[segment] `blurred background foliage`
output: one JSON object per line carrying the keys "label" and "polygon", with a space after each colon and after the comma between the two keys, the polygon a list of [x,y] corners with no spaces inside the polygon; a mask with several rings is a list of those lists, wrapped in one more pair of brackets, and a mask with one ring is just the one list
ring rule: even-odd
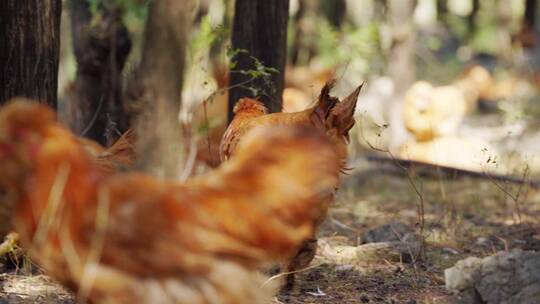
{"label": "blurred background foliage", "polygon": [[[385,54],[391,45],[387,19],[388,12],[382,0],[346,1],[346,12],[341,18],[339,26],[334,25],[327,15],[335,6],[329,1],[322,0],[315,4],[315,11],[302,13],[301,21],[297,16],[302,2],[318,2],[320,1],[291,0],[288,34],[289,41],[288,45],[289,55],[297,65],[307,65],[313,61],[327,68],[350,64],[357,65],[364,74],[384,73]],[[418,0],[413,18],[419,38],[417,49],[417,64],[420,69],[419,77],[427,73],[433,65],[443,63],[448,65],[449,71],[443,74],[450,79],[459,71],[460,66],[472,58],[474,54],[482,54],[498,56],[503,52],[499,30],[503,25],[509,34],[516,34],[519,30],[525,7],[524,0],[511,1],[497,0],[481,0],[475,16],[474,26],[470,24],[474,0],[447,0],[446,11],[437,11],[437,3],[441,0]],[[232,1],[214,0],[201,0],[195,19],[198,26],[194,26],[189,47],[191,64],[196,64],[198,59],[195,53],[212,49],[212,56],[222,56],[226,53],[215,48],[226,48],[231,29]],[[124,22],[135,41],[135,51],[140,48],[141,40],[136,38],[142,36],[148,9],[148,0],[87,0],[96,19],[100,17],[99,5],[116,5],[124,12]],[[69,22],[63,22],[63,31],[69,31]],[[69,1],[65,1],[65,14],[69,14]],[[509,18],[509,22],[505,23],[501,18]],[[69,49],[69,44],[65,42],[65,47]],[[69,80],[74,76],[71,71]],[[297,28],[303,28],[300,34]],[[295,40],[306,40],[299,43]],[[132,53],[131,57],[138,57]],[[429,78],[433,75],[425,75]]]}
{"label": "blurred background foliage", "polygon": [[[288,34],[289,41],[288,48],[290,57],[297,56],[294,60],[296,65],[307,65],[314,62],[328,68],[350,64],[358,65],[364,74],[385,73],[385,55],[391,44],[387,18],[388,13],[383,0],[346,1],[345,13],[341,18],[339,26],[334,25],[327,14],[336,7],[328,0],[291,0]],[[437,3],[442,0],[417,0],[414,16],[412,16],[419,39],[416,52],[420,79],[435,64],[446,63],[449,69],[444,75],[450,79],[455,76],[461,65],[472,59],[475,54],[498,56],[505,51],[498,37],[500,28],[504,26],[508,34],[516,34],[519,30],[525,7],[525,0],[508,1],[504,0],[481,0],[475,16],[474,26],[470,24],[474,0],[447,0],[444,11],[437,11]],[[224,61],[231,29],[232,1],[216,0],[201,0],[195,20],[198,26],[193,28],[189,49],[191,65],[196,65],[198,60],[204,60],[197,53],[213,50],[211,56],[222,56]],[[100,17],[99,5],[115,5],[123,11],[123,20],[135,42],[134,52],[140,48],[141,40],[136,38],[142,36],[148,9],[148,0],[87,0],[95,19]],[[302,13],[302,21],[298,18],[301,2],[321,2],[314,4],[315,11]],[[69,32],[70,22],[63,22],[63,32]],[[65,1],[64,14],[69,14],[69,1]],[[70,45],[66,42],[63,46],[68,49],[65,55],[69,57]],[[72,80],[74,73],[70,71],[68,79]],[[508,18],[509,22],[502,21],[501,18]],[[73,61],[62,64],[74,65]],[[298,32],[298,28],[302,28],[302,35]],[[306,40],[299,44],[296,40]],[[426,74],[427,79],[433,75]],[[131,57],[138,57],[132,53]]]}
{"label": "blurred background foliage", "polygon": [[[539,31],[536,25],[525,31],[526,0],[430,0],[403,1],[414,7],[411,15],[402,15],[397,8],[392,11],[394,0],[290,0],[290,10],[287,34],[287,68],[285,74],[284,104],[293,102],[296,109],[313,101],[324,81],[331,77],[338,78],[337,96],[363,81],[368,82],[358,110],[359,124],[355,151],[369,150],[372,145],[398,153],[406,144],[425,145],[433,142],[419,141],[401,112],[409,105],[406,96],[412,96],[412,89],[417,81],[426,81],[434,88],[454,85],[469,99],[470,89],[463,89],[463,84],[469,81],[465,75],[471,66],[479,65],[489,73],[490,88],[474,101],[474,109],[458,114],[452,112],[455,102],[449,97],[446,103],[433,96],[429,102],[444,110],[434,108],[430,123],[447,124],[440,111],[460,120],[449,134],[431,140],[442,140],[449,136],[477,140],[473,146],[480,147],[490,146],[489,151],[497,150],[500,155],[515,155],[516,146],[522,156],[515,162],[522,163],[524,158],[532,164],[540,162],[535,160],[540,153],[540,146],[535,141],[540,111],[537,88],[540,77],[540,52],[537,44],[530,45],[529,40],[535,41]],[[211,128],[226,124],[225,109],[229,69],[256,77],[265,77],[274,71],[265,69],[264,62],[254,71],[236,71],[232,54],[242,50],[232,50],[230,41],[234,4],[233,0],[200,0],[193,14],[194,25],[190,34],[182,98],[182,120],[194,122],[196,130],[206,134]],[[134,45],[127,61],[124,78],[129,79],[139,59],[144,27],[149,0],[88,0],[94,18],[100,18],[100,6],[115,6],[123,12],[123,20],[130,33]],[[75,75],[75,63],[71,48],[69,22],[62,22],[62,51],[59,92],[61,97]],[[197,122],[197,114],[203,102],[210,102],[203,122]],[[69,15],[69,1],[65,1],[64,16]],[[427,116],[423,108],[418,115]],[[403,41],[411,42],[409,48]],[[410,55],[411,60],[402,61]]]}

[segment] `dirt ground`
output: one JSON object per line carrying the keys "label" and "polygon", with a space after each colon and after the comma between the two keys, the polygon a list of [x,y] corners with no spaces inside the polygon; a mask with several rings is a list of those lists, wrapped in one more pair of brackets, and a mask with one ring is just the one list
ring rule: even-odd
{"label": "dirt ground", "polygon": [[[409,171],[410,178],[378,172],[371,166],[355,171],[347,180],[321,232],[320,252],[312,268],[298,275],[298,285],[292,293],[279,295],[275,303],[454,303],[452,296],[445,291],[443,270],[450,267],[459,260],[470,256],[485,257],[498,251],[519,248],[526,250],[540,250],[540,196],[538,191],[524,186],[499,183],[490,180],[467,177],[456,177],[451,179],[419,178]],[[425,239],[424,259],[409,263],[391,262],[383,258],[367,262],[359,260],[352,263],[344,264],[325,258],[322,247],[338,243],[358,246],[363,233],[375,227],[395,221],[402,221],[414,227]],[[424,230],[420,229],[421,222],[418,211],[422,202],[424,210]],[[520,194],[516,201],[518,190]]]}
{"label": "dirt ground", "polygon": [[[320,231],[319,252],[311,267],[297,274],[297,284],[292,291],[280,294],[274,299],[275,303],[453,303],[451,295],[445,291],[443,270],[452,266],[456,261],[469,256],[483,257],[498,251],[519,248],[530,250],[540,250],[540,192],[525,186],[513,185],[469,177],[455,177],[451,179],[433,178],[420,178],[409,172],[409,178],[403,174],[389,174],[375,165],[363,161],[356,165],[356,169],[347,177],[327,220]],[[342,262],[334,257],[325,256],[327,249],[340,245],[360,245],[362,234],[375,227],[399,220],[409,225],[425,237],[425,251],[423,259],[410,262],[389,261],[385,258]],[[73,303],[73,297],[43,275],[28,276],[23,274],[32,272],[23,264],[20,269],[4,269],[0,275],[0,303]],[[423,230],[419,213],[420,204],[424,204]]]}

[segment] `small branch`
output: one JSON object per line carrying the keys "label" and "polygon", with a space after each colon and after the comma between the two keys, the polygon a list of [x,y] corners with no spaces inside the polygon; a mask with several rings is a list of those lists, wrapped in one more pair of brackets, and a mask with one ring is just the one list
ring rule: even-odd
{"label": "small branch", "polygon": [[[408,169],[399,162],[389,150],[385,150],[374,147],[368,140],[366,140],[363,134],[363,130],[360,134],[364,141],[369,147],[376,151],[383,152],[387,153],[390,157],[389,159],[404,172],[411,186],[415,192],[419,199],[419,203],[417,205],[417,210],[418,218],[420,229],[420,234],[422,237],[422,246],[421,251],[424,256],[424,244],[425,214],[425,202],[424,198],[422,194],[416,185]],[[360,125],[360,131],[364,129]],[[362,120],[359,121],[362,126]]]}

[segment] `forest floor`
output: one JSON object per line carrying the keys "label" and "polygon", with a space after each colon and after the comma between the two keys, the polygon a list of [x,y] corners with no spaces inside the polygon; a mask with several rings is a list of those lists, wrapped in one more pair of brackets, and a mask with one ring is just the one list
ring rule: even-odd
{"label": "forest floor", "polygon": [[[540,250],[540,192],[525,186],[505,184],[496,185],[494,181],[469,177],[456,177],[451,179],[433,178],[422,178],[412,175],[396,175],[377,169],[376,165],[363,162],[346,178],[327,220],[320,230],[319,253],[309,268],[297,274],[297,283],[293,290],[279,295],[273,301],[278,303],[453,303],[451,295],[444,288],[444,270],[454,265],[456,261],[469,256],[485,257],[498,251],[518,248],[529,250]],[[396,221],[404,222],[423,235],[425,242],[423,258],[408,263],[386,259],[383,255],[367,260],[341,259],[324,254],[334,246],[358,246],[361,242],[361,236],[370,229]],[[64,289],[60,288],[44,275],[24,275],[33,272],[24,267],[16,271],[10,270],[0,276],[0,303],[74,303],[73,297]],[[424,228],[421,232],[421,218],[417,211],[422,203],[424,210]],[[519,189],[521,194],[516,201],[512,197]]]}
{"label": "forest floor", "polygon": [[[274,302],[281,303],[455,303],[454,298],[445,289],[444,270],[454,265],[457,261],[470,256],[485,257],[498,251],[516,249],[540,251],[540,192],[525,185],[513,185],[474,177],[455,177],[451,179],[417,177],[410,173],[400,176],[381,172],[368,165],[365,169],[357,169],[346,181],[320,233],[319,252],[311,268],[297,275],[297,286],[292,292],[280,294]],[[338,258],[325,256],[325,247],[338,244],[356,246],[360,244],[363,234],[373,228],[397,221],[404,222],[423,235],[425,242],[423,258],[408,263],[389,260],[383,256],[367,261],[344,258],[345,264]],[[418,211],[423,203],[423,232],[420,228],[422,221]]]}
{"label": "forest floor", "polygon": [[[291,291],[280,293],[272,302],[297,304],[304,303],[406,303],[455,303],[453,296],[445,290],[444,270],[453,266],[456,262],[469,256],[484,257],[503,250],[519,249],[540,251],[540,191],[527,184],[511,184],[490,179],[456,175],[452,176],[432,174],[428,177],[420,177],[412,170],[403,169],[391,163],[386,166],[366,161],[360,156],[353,169],[345,179],[327,219],[319,231],[319,253],[310,267],[296,274],[297,283]],[[362,237],[368,230],[398,221],[403,222],[423,237],[423,255],[410,261],[389,259],[383,254],[366,259],[341,256],[336,248],[355,247],[362,243]],[[38,303],[61,304],[73,303],[75,297],[42,274],[27,261],[14,268],[4,268],[0,259],[0,303]],[[540,136],[536,131],[534,136],[527,136],[530,143],[538,143],[536,135]],[[540,130],[536,124],[531,130]],[[355,154],[364,155],[365,150]]]}

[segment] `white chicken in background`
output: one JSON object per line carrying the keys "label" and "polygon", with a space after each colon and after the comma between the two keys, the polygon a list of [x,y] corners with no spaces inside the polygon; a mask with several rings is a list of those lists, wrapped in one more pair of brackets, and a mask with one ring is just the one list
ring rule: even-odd
{"label": "white chicken in background", "polygon": [[430,83],[423,81],[417,81],[406,93],[403,106],[403,118],[405,126],[417,141],[427,141],[439,137],[455,134],[463,119],[467,111],[467,102],[464,94],[461,90],[454,86],[448,86],[434,87]]}

